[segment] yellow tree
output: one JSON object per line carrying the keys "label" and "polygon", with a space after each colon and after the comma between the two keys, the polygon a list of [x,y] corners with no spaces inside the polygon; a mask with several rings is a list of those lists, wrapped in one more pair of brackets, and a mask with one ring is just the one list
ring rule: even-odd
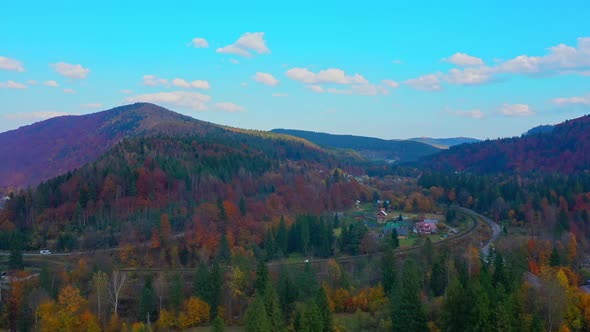
{"label": "yellow tree", "polygon": [[186,329],[190,327],[194,327],[209,320],[210,308],[208,304],[199,298],[191,296],[188,300],[186,300],[183,307],[183,311],[180,313],[178,321],[179,321],[179,327],[182,329]]}

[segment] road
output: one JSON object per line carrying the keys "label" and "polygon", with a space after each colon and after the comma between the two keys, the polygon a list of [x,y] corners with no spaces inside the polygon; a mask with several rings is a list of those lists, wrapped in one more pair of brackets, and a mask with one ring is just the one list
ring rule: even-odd
{"label": "road", "polygon": [[492,231],[492,236],[488,242],[482,246],[481,250],[483,258],[489,256],[490,247],[497,239],[501,233],[501,229],[500,225],[499,225],[489,218],[478,213],[472,210],[462,207],[457,208],[466,214],[480,219],[487,223],[491,227]]}

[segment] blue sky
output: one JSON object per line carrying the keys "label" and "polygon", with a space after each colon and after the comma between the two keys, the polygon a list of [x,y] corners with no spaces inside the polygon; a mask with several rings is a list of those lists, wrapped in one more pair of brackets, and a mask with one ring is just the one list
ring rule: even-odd
{"label": "blue sky", "polygon": [[484,2],[424,1],[418,6],[396,1],[366,1],[348,5],[346,1],[299,1],[286,5],[275,2],[209,2],[195,2],[101,1],[90,5],[77,1],[15,1],[2,4],[0,19],[4,28],[0,36],[0,132],[58,115],[90,113],[136,101],[150,101],[196,118],[237,127],[260,129],[290,128],[391,138],[468,136],[480,138],[493,138],[517,135],[536,125],[559,122],[586,114],[590,109],[590,3],[583,1],[542,2],[536,1],[494,1]]}

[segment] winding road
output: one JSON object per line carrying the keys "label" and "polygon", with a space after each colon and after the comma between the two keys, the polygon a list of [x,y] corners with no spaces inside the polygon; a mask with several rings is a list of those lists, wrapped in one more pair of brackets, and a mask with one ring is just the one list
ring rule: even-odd
{"label": "winding road", "polygon": [[459,210],[466,214],[484,221],[491,227],[492,231],[492,236],[488,242],[481,247],[482,257],[488,257],[491,245],[497,240],[501,233],[501,229],[500,225],[499,225],[489,218],[478,213],[472,210],[462,207],[458,207]]}

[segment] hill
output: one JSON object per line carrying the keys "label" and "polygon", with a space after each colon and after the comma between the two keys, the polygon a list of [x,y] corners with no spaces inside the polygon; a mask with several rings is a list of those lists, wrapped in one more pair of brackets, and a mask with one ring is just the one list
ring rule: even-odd
{"label": "hill", "polygon": [[481,141],[478,139],[466,137],[442,138],[418,137],[420,138],[412,138],[407,140],[414,141],[423,143],[431,145],[440,149],[447,149],[452,146],[468,143],[473,143]]}
{"label": "hill", "polygon": [[218,126],[178,114],[153,104],[137,103],[87,115],[73,116],[61,116],[9,131],[0,133],[0,159],[2,163],[0,170],[0,187],[20,187],[37,184],[41,181],[61,174],[95,160],[111,147],[125,137],[143,136],[156,133],[207,133],[221,130]]}
{"label": "hill", "polygon": [[537,171],[546,172],[570,173],[584,171],[590,168],[590,143],[590,116],[584,116],[573,120],[569,120],[555,126],[550,131],[542,130],[535,134],[517,137],[493,140],[488,140],[478,143],[455,146],[434,156],[423,159],[424,163],[435,169],[446,169],[479,173],[515,172],[520,173]]}
{"label": "hill", "polygon": [[554,126],[552,125],[542,125],[532,128],[522,135],[532,135],[550,132],[554,129]]}
{"label": "hill", "polygon": [[354,150],[367,159],[378,160],[389,160],[405,162],[418,160],[421,157],[436,153],[441,150],[425,143],[410,141],[386,140],[378,138],[348,135],[339,135],[307,131],[288,129],[275,129],[271,132],[284,134],[299,137],[324,147]]}

